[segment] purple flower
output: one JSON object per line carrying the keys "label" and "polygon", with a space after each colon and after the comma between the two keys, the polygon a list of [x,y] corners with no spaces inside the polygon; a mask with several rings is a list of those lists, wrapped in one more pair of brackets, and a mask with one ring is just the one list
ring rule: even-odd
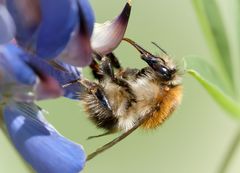
{"label": "purple flower", "polygon": [[0,46],[0,63],[1,81],[0,85],[1,97],[1,102],[3,106],[3,119],[11,140],[16,148],[22,156],[37,172],[42,173],[48,172],[51,173],[57,173],[62,171],[68,173],[73,173],[78,172],[83,168],[85,161],[85,154],[81,146],[65,138],[58,133],[44,118],[42,110],[34,104],[34,100],[39,99],[54,98],[59,96],[62,94],[61,89],[56,80],[40,72],[38,68],[31,64],[29,60],[32,57],[25,53],[20,49],[13,45]]}
{"label": "purple flower", "polygon": [[15,26],[13,21],[8,11],[4,5],[2,1],[0,1],[0,44],[7,42],[13,38],[15,33]]}
{"label": "purple flower", "polygon": [[76,93],[81,92],[79,85],[75,84],[66,88],[62,88],[62,85],[74,80],[81,78],[80,67],[88,65],[91,61],[93,52],[104,55],[113,51],[120,43],[124,35],[127,26],[131,8],[128,2],[120,15],[111,21],[100,24],[94,24],[94,15],[88,0],[52,0],[51,2],[46,0],[10,0],[4,1],[0,0],[0,100],[3,112],[3,120],[5,124],[10,138],[13,144],[21,155],[32,167],[37,173],[76,173],[81,171],[85,164],[85,154],[81,145],[75,143],[67,139],[60,134],[45,120],[43,111],[35,104],[35,100],[50,99],[63,96],[73,99],[78,99]]}

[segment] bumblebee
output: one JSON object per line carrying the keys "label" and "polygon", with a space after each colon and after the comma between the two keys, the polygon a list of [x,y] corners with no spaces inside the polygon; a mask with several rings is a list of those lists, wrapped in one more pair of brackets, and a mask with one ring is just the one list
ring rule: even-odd
{"label": "bumblebee", "polygon": [[120,141],[139,127],[146,129],[154,129],[163,123],[166,118],[174,111],[181,101],[182,93],[181,76],[176,66],[172,60],[164,50],[154,43],[165,54],[162,57],[153,55],[149,52],[130,39],[126,38],[124,40],[132,45],[139,51],[142,60],[146,62],[148,66],[141,69],[129,68],[122,68],[118,60],[112,52],[104,57],[96,55],[91,65],[90,66],[94,75],[97,78],[97,82],[93,82],[86,79],[82,79],[78,82],[84,87],[83,92],[80,93],[80,98],[84,105],[85,109],[88,114],[89,118],[97,127],[105,129],[106,133],[97,136],[93,136],[89,138],[104,136],[104,135],[110,134],[121,131],[122,135],[100,148],[93,153],[89,155],[87,159],[89,160]]}

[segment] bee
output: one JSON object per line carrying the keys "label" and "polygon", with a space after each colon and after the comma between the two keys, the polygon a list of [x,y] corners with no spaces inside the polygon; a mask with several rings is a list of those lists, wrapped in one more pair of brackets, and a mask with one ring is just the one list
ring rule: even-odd
{"label": "bee", "polygon": [[90,138],[99,137],[121,131],[123,133],[112,141],[101,147],[87,157],[88,161],[100,153],[111,147],[126,137],[136,129],[140,127],[144,129],[154,129],[163,123],[176,108],[180,104],[182,95],[181,75],[177,67],[167,53],[155,43],[152,43],[159,48],[164,54],[162,57],[153,55],[132,40],[127,38],[123,39],[137,49],[140,54],[141,59],[149,65],[141,69],[129,68],[122,68],[118,60],[112,52],[104,57],[96,55],[91,65],[90,66],[94,75],[98,81],[94,82],[84,79],[78,81],[84,88],[80,94],[80,98],[84,106],[89,118],[97,127],[105,129],[106,133],[99,135],[90,137]]}

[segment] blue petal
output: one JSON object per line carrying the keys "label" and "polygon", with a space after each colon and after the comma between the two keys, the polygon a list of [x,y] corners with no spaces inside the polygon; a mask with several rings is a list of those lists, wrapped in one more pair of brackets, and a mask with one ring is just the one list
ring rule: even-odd
{"label": "blue petal", "polygon": [[91,35],[93,31],[94,26],[95,18],[92,8],[88,0],[78,0],[80,7],[80,8],[82,15],[80,15],[84,18],[85,22],[84,20],[86,26],[87,26],[88,33]]}
{"label": "blue petal", "polygon": [[11,40],[12,39],[13,39],[15,32],[15,26],[13,21],[8,11],[5,6],[1,4],[1,0],[0,3],[0,44],[5,43]]}
{"label": "blue petal", "polygon": [[39,111],[38,107],[33,104],[13,103],[5,107],[4,112],[4,120],[11,139],[13,143],[19,152],[26,161],[39,173],[77,173],[83,169],[85,162],[85,154],[81,146],[70,141],[62,136],[50,125],[45,121],[41,111]]}
{"label": "blue petal", "polygon": [[[53,78],[48,76],[42,72],[42,66],[36,67],[30,63],[35,60],[35,57],[29,55],[15,45],[11,44],[9,44],[0,47],[0,70],[2,77],[0,83],[0,90],[3,94],[7,94],[7,96],[13,98],[17,100],[21,100],[28,101],[34,99],[34,98],[39,100],[42,99],[50,99],[58,97],[63,95],[62,89],[59,85],[58,81]],[[36,82],[37,77],[39,80],[39,82]]]}
{"label": "blue petal", "polygon": [[92,60],[92,50],[90,40],[93,30],[94,22],[95,20],[93,12],[89,3],[87,0],[77,0],[78,4],[78,16],[79,22],[78,26],[75,30],[67,46],[62,53],[58,58],[60,60],[64,62],[72,65],[81,67],[86,66],[90,64]]}
{"label": "blue petal", "polygon": [[5,46],[1,46],[0,49],[0,56],[2,56],[0,62],[0,66],[3,66],[0,68],[5,68],[5,72],[8,73],[12,73],[13,77],[18,81],[24,84],[29,85],[33,85],[36,81],[36,76],[32,69],[28,66],[25,62],[27,55],[19,48],[12,44],[8,44]]}
{"label": "blue petal", "polygon": [[26,47],[33,46],[31,45],[34,41],[34,35],[36,32],[39,26],[41,19],[41,15],[40,8],[38,0],[31,1],[29,0],[24,1],[12,0],[8,0],[6,1],[8,9],[15,23],[17,32],[16,34],[16,38],[18,42],[21,46]]}
{"label": "blue petal", "polygon": [[38,33],[36,47],[36,52],[38,56],[49,59],[56,57],[65,47],[70,38],[70,35],[73,31],[77,23],[77,12],[76,3],[75,1],[63,0],[40,0],[40,3],[42,15],[42,20]]}
{"label": "blue petal", "polygon": [[[81,79],[81,74],[79,68],[63,63],[59,61],[52,61],[51,63],[39,58],[35,57],[34,59],[31,59],[31,64],[32,64],[36,67],[41,68],[43,72],[57,80],[61,86],[73,81]],[[78,84],[73,84],[65,88],[63,88],[64,90],[64,96],[73,99],[79,99],[79,97],[78,93],[82,91],[82,89],[80,85]]]}

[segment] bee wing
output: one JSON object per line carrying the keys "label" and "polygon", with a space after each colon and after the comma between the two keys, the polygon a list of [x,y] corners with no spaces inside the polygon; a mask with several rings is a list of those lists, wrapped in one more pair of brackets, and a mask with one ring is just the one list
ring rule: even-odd
{"label": "bee wing", "polygon": [[71,98],[75,98],[73,99],[81,100],[81,97],[83,93],[85,93],[86,90],[88,90],[89,86],[88,86],[81,81],[85,81],[85,80],[80,78],[75,80],[70,81],[67,83],[66,83],[63,85],[62,86],[65,90],[69,90],[69,92],[71,95],[70,99]]}
{"label": "bee wing", "polygon": [[61,86],[65,89],[72,87],[71,92],[72,90],[71,94],[74,94],[76,99],[81,99],[84,94],[84,93],[89,92],[93,92],[91,91],[99,87],[98,86],[95,82],[94,82],[87,80],[89,79],[80,78],[78,79],[77,79],[70,81],[67,83]]}
{"label": "bee wing", "polygon": [[127,131],[123,133],[122,134],[111,141],[95,150],[94,152],[88,155],[86,160],[88,161],[92,159],[103,152],[112,147],[116,144],[121,141],[133,132],[139,127],[148,119],[150,118],[154,110],[154,108],[152,109],[144,116],[139,119],[132,128]]}

